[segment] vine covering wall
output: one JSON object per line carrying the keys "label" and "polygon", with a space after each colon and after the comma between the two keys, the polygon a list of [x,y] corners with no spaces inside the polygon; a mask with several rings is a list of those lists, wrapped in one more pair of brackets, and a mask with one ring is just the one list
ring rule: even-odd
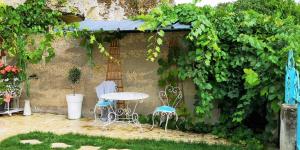
{"label": "vine covering wall", "polygon": [[[256,133],[265,133],[261,136],[265,140],[275,140],[277,138],[277,127],[278,113],[284,97],[284,84],[285,66],[287,59],[287,54],[288,50],[294,50],[297,63],[300,59],[300,29],[299,14],[300,6],[291,0],[272,0],[268,1],[260,0],[241,0],[232,4],[224,4],[217,7],[197,7],[192,4],[183,4],[174,6],[164,3],[153,9],[149,14],[136,17],[138,19],[142,19],[146,22],[139,30],[149,29],[154,30],[158,29],[158,38],[152,42],[159,47],[162,43],[161,38],[163,35],[159,29],[177,22],[191,25],[191,32],[185,36],[190,46],[189,51],[180,56],[177,64],[178,68],[178,77],[183,80],[188,79],[192,79],[198,90],[197,95],[199,99],[196,108],[196,112],[200,119],[206,118],[207,114],[213,107],[213,102],[218,102],[221,110],[221,119],[219,125],[218,133],[222,135],[229,135],[242,128],[249,128]],[[148,59],[153,60],[158,57],[159,50],[149,48]]]}

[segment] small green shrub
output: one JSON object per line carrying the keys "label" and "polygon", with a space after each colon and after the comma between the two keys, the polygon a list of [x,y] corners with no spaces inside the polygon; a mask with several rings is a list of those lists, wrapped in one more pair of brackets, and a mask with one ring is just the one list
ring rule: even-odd
{"label": "small green shrub", "polygon": [[73,67],[74,68],[70,69],[69,73],[68,78],[72,85],[73,89],[73,93],[75,96],[75,92],[76,84],[78,84],[80,80],[81,74],[81,70],[79,68]]}

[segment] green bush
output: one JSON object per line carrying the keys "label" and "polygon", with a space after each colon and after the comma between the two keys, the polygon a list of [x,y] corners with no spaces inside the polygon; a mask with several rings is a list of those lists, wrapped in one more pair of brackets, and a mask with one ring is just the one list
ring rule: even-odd
{"label": "green bush", "polygon": [[[287,60],[287,53],[290,49],[294,51],[296,63],[300,63],[300,27],[299,16],[300,6],[291,0],[272,0],[268,1],[262,0],[240,0],[233,4],[226,4],[215,8],[209,7],[195,7],[191,4],[185,4],[174,6],[163,4],[155,9],[145,16],[137,17],[146,21],[142,29],[149,28],[153,30],[177,22],[183,23],[191,25],[191,30],[186,37],[190,48],[181,55],[176,63],[177,69],[176,73],[181,80],[191,79],[194,83],[197,89],[197,94],[196,113],[199,119],[204,120],[214,106],[213,104],[217,102],[221,112],[221,116],[220,123],[216,125],[212,131],[224,137],[229,136],[235,141],[251,139],[256,135],[266,142],[278,141],[278,134],[273,132],[278,130],[278,113],[284,97],[284,85],[285,67]],[[180,127],[187,130],[193,128],[189,121],[185,120]],[[248,134],[241,134],[245,130]],[[148,55],[148,57],[157,56],[157,55]],[[299,70],[299,64],[295,65]],[[166,72],[160,72],[162,76]],[[256,139],[251,141],[257,143]],[[163,68],[166,65],[161,63]]]}
{"label": "green bush", "polygon": [[282,16],[282,18],[285,18],[289,16],[295,16],[295,18],[299,23],[300,21],[300,6],[298,5],[296,5],[295,0],[238,0],[238,1],[234,3],[234,5],[238,11],[250,10],[251,9],[263,14],[272,15],[276,14]]}

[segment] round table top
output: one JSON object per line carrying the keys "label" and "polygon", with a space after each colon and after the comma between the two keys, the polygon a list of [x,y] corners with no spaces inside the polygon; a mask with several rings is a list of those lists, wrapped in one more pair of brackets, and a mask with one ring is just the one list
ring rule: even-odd
{"label": "round table top", "polygon": [[132,100],[140,100],[148,98],[149,96],[148,94],[137,92],[113,92],[115,93],[110,93],[101,95],[100,97],[101,99],[116,100],[123,100],[127,101]]}

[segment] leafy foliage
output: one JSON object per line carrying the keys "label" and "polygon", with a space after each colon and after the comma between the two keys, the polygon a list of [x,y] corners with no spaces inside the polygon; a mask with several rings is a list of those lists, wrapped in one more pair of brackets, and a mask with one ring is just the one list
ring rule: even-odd
{"label": "leafy foliage", "polygon": [[167,59],[160,58],[158,61],[159,66],[160,66],[157,72],[160,77],[159,81],[159,85],[160,87],[164,87],[170,84],[173,85],[177,85],[180,80],[179,81],[178,74],[178,69],[177,65],[179,57],[185,52],[181,49],[175,46],[173,46],[169,48],[168,55]]}
{"label": "leafy foliage", "polygon": [[71,83],[72,83],[73,87],[73,92],[75,96],[75,85],[79,83],[81,76],[81,70],[79,68],[73,67],[73,68],[69,70],[69,73],[68,78]]}
{"label": "leafy foliage", "polygon": [[[27,69],[28,64],[33,63],[38,63],[44,59],[47,63],[56,55],[52,44],[56,37],[69,37],[82,38],[84,42],[83,46],[86,50],[88,58],[88,63],[92,68],[93,64],[93,58],[92,58],[94,46],[96,45],[102,55],[110,56],[108,52],[103,48],[102,41],[95,38],[98,33],[91,33],[86,30],[78,31],[78,24],[65,24],[62,20],[62,15],[60,12],[49,9],[46,5],[46,0],[28,0],[24,3],[16,8],[0,4],[0,37],[4,42],[0,46],[0,50],[8,52],[9,56],[16,58],[17,64],[22,70],[20,76],[22,81],[25,81],[27,98],[30,96],[29,87],[30,87]],[[32,38],[38,36],[40,40],[39,42],[35,42],[36,39]],[[58,4],[64,4],[65,0],[60,0]]]}
{"label": "leafy foliage", "polygon": [[244,86],[248,86],[252,87],[258,85],[260,82],[259,77],[257,73],[251,69],[250,69],[244,68],[246,69],[243,69],[245,74],[243,75],[245,76],[243,76],[245,80],[245,84],[247,84]]}
{"label": "leafy foliage", "polygon": [[81,72],[79,68],[73,67],[74,68],[70,69],[68,78],[71,83],[74,84],[78,84],[79,81],[81,76]]}
{"label": "leafy foliage", "polygon": [[[183,55],[181,55],[177,64],[178,68],[178,77],[183,80],[188,78],[192,79],[197,88],[197,96],[199,100],[196,107],[196,111],[200,118],[204,119],[213,107],[213,103],[217,102],[221,111],[220,126],[224,126],[228,132],[242,126],[254,129],[257,128],[258,124],[264,124],[259,127],[265,131],[264,134],[266,140],[276,140],[275,132],[277,127],[278,114],[284,95],[284,82],[285,66],[287,59],[287,50],[294,50],[297,62],[299,62],[300,42],[300,25],[298,19],[300,5],[290,0],[269,1],[259,0],[241,0],[235,3],[222,5],[215,8],[207,7],[197,7],[191,4],[183,4],[175,6],[164,4],[148,14],[137,18],[146,20],[142,30],[149,29],[153,30],[161,27],[162,23],[165,27],[171,23],[178,22],[192,25],[191,30],[186,37],[189,42],[189,51]],[[261,119],[250,119],[254,114],[266,121],[256,122]],[[282,5],[286,9],[281,8]]]}
{"label": "leafy foliage", "polygon": [[[43,58],[43,56],[47,56],[44,58],[49,61],[55,54],[51,44],[56,34],[60,32],[47,32],[54,26],[59,25],[61,13],[48,9],[45,4],[45,0],[28,0],[23,4],[16,8],[8,6],[2,5],[0,7],[0,36],[4,41],[0,47],[0,51],[7,51],[10,56],[15,57],[17,61],[17,65],[22,69],[21,75],[21,79],[26,82],[26,94],[29,98],[29,82],[27,74],[27,63],[36,63],[40,62]],[[31,41],[30,35],[37,35],[37,34],[41,35],[41,41],[38,46],[32,46],[36,45],[32,39]]]}
{"label": "leafy foliage", "polygon": [[291,15],[294,16],[295,16],[295,18],[299,23],[300,19],[300,7],[299,5],[295,5],[295,1],[293,0],[270,0],[266,1],[258,0],[243,0],[245,1],[240,0],[235,3],[234,4],[237,10],[240,11],[247,10],[251,9],[262,14],[273,15],[275,14],[280,15],[284,18],[285,18]]}

